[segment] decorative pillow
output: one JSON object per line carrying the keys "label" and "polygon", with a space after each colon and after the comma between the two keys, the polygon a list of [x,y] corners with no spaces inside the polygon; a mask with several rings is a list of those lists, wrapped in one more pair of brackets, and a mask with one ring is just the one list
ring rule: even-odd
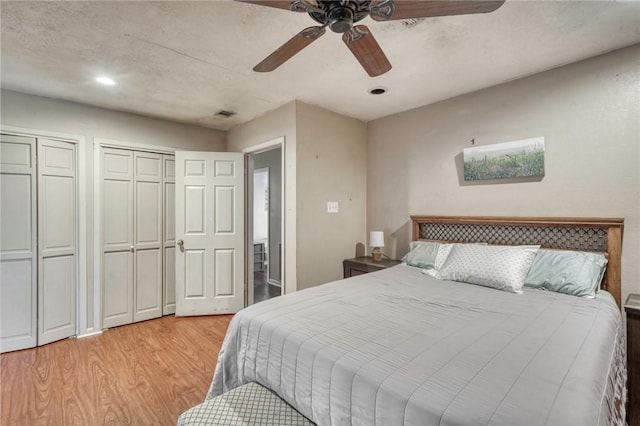
{"label": "decorative pillow", "polygon": [[[437,272],[441,269],[449,255],[453,246],[463,244],[465,243],[440,243],[438,247],[437,254],[435,258],[435,262],[432,269],[431,268],[422,272],[428,275],[433,277],[437,277]],[[466,243],[467,244],[484,245],[488,244],[481,242],[477,243]]]}
{"label": "decorative pillow", "polygon": [[405,264],[422,268],[433,268],[436,260],[436,256],[439,251],[438,247],[442,244],[429,241],[414,241],[410,243],[410,252],[405,255],[401,260]]}
{"label": "decorative pillow", "polygon": [[577,296],[594,297],[601,283],[606,268],[607,260],[603,254],[586,252],[542,249],[536,255],[530,270],[525,280],[525,287],[542,288],[547,290]]}
{"label": "decorative pillow", "polygon": [[499,246],[468,244],[456,244],[451,249],[450,253],[441,269],[436,273],[436,278],[471,283],[516,293],[520,293],[539,246]]}

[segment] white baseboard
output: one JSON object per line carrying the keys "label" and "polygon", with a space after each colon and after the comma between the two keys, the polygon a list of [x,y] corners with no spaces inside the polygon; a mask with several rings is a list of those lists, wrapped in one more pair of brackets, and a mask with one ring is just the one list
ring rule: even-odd
{"label": "white baseboard", "polygon": [[87,333],[87,334],[78,335],[75,337],[79,338],[82,338],[94,336],[102,334],[103,330],[99,330],[99,331]]}

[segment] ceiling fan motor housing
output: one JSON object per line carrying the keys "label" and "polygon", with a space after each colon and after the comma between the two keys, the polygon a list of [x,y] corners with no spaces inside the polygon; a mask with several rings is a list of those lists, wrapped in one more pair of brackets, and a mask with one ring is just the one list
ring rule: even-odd
{"label": "ceiling fan motor housing", "polygon": [[340,33],[348,32],[352,28],[354,23],[359,21],[366,17],[369,13],[370,0],[316,0],[319,8],[323,11],[312,10],[308,12],[312,19],[321,24],[329,27],[333,32]]}

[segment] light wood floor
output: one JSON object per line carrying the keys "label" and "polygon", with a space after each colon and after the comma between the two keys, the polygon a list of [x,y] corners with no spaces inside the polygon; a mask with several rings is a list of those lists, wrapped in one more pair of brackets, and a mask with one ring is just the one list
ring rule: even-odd
{"label": "light wood floor", "polygon": [[231,316],[227,316],[180,318],[171,316],[111,329],[97,336],[78,339],[69,339],[36,348],[0,355],[0,425],[175,425],[180,413],[203,400],[213,375],[218,353]]}

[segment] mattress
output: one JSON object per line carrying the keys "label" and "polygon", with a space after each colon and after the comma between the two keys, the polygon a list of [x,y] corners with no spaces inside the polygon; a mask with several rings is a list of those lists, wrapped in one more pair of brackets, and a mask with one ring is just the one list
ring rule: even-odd
{"label": "mattress", "polygon": [[272,390],[310,420],[320,425],[594,425],[623,424],[626,379],[625,354],[620,311],[609,298],[587,299],[539,290],[525,290],[523,294],[516,294],[464,283],[438,280],[420,273],[418,268],[400,265],[392,268],[327,284],[256,304],[238,313],[231,322],[220,352],[208,399],[249,382],[257,382]]}

